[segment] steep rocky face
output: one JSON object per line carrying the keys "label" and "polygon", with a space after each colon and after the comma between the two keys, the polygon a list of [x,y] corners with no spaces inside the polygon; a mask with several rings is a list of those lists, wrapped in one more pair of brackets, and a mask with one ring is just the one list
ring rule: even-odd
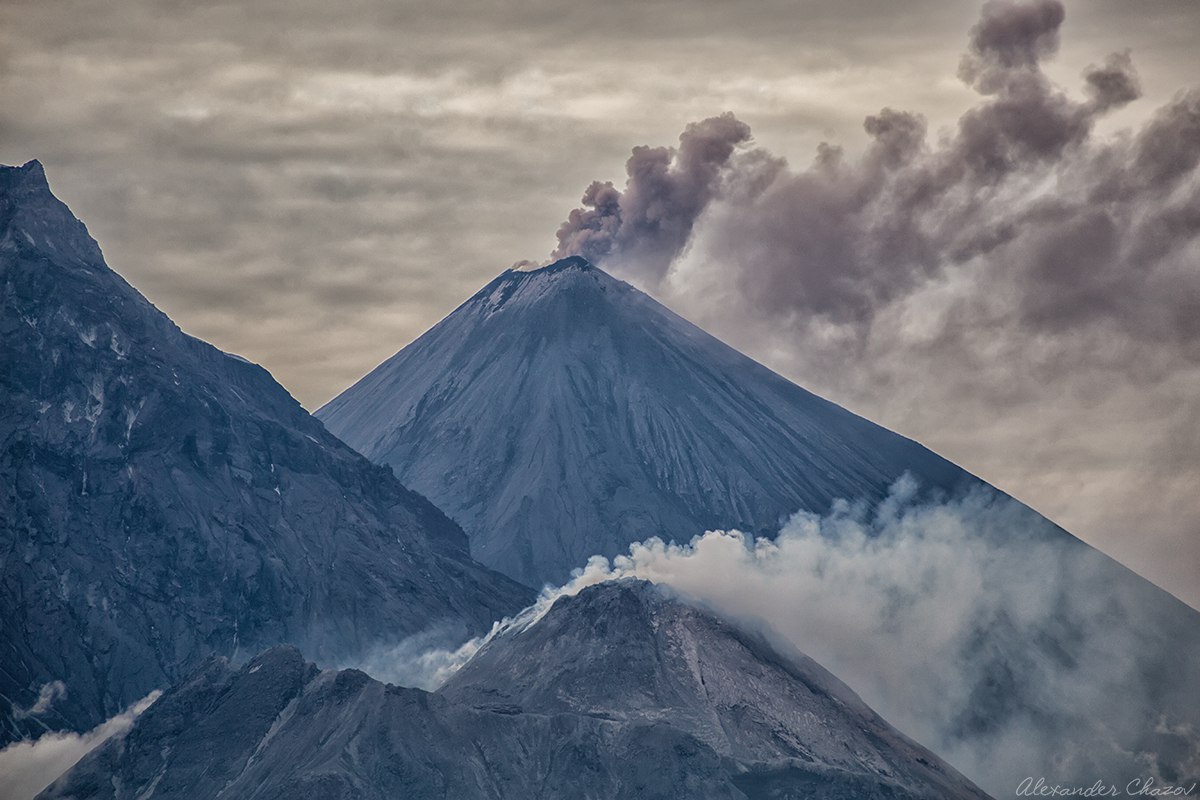
{"label": "steep rocky face", "polygon": [[[51,728],[91,726],[156,687],[170,685],[212,653],[240,657],[281,641],[301,644],[319,658],[344,657],[378,641],[392,641],[437,623],[475,632],[529,601],[528,590],[470,560],[463,531],[421,496],[404,488],[386,467],[374,466],[326,431],[264,369],[188,336],[108,267],[86,229],[51,193],[39,163],[0,169],[0,441],[0,733],[1,741]],[[40,714],[27,714],[45,683],[63,681],[67,692]]]}
{"label": "steep rocky face", "polygon": [[801,508],[824,513],[836,498],[879,499],[906,470],[931,489],[952,489],[976,482],[971,476],[926,449],[807,392],[718,341],[637,290],[575,257],[533,272],[506,271],[448,317],[315,413],[336,434],[377,463],[391,464],[402,481],[428,496],[466,529],[477,559],[526,583],[559,582],[594,553],[611,556],[650,536],[684,540],[713,527],[774,534],[783,519]]}
{"label": "steep rocky face", "polygon": [[438,691],[443,696],[466,705],[544,714],[573,713],[636,725],[667,723],[704,743],[721,757],[772,775],[794,769],[859,776],[919,794],[922,787],[937,787],[941,796],[975,796],[975,791],[958,774],[886,723],[843,683],[805,655],[769,642],[764,636],[732,624],[671,594],[670,590],[642,581],[626,579],[591,587],[574,596],[559,599],[542,620],[525,628],[508,631],[491,640]]}
{"label": "steep rocky face", "polygon": [[238,671],[213,661],[146,711],[128,736],[99,748],[44,793],[42,798],[285,798],[440,798],[520,800],[531,797],[634,798],[981,798],[985,795],[927,751],[892,729],[835,679],[804,656],[782,654],[762,641],[637,581],[594,586],[558,602],[534,625],[496,637],[445,688],[434,694],[382,684],[357,671],[318,673],[293,650],[272,650]]}

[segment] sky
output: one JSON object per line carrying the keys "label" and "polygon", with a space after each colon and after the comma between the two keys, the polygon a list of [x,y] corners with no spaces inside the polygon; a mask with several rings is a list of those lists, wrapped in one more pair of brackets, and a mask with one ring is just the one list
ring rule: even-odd
{"label": "sky", "polygon": [[[759,2],[461,3],[286,0],[241,4],[120,0],[97,14],[89,2],[5,0],[0,12],[0,163],[44,162],[52,189],[86,222],[112,265],[187,331],[264,365],[312,410],[413,339],[508,265],[585,247],[558,231],[593,181],[612,181],[625,215],[664,230],[653,188],[680,206],[668,239],[641,239],[637,226],[590,255],[722,338],[798,383],[929,446],[1039,510],[1198,608],[1200,604],[1200,220],[1200,181],[1189,158],[1200,146],[1200,110],[1187,90],[1200,86],[1200,3],[1196,0],[1030,0],[1025,16],[958,0]],[[633,163],[649,165],[628,185],[627,160],[643,145]],[[917,184],[932,191],[924,205],[905,192]]]}

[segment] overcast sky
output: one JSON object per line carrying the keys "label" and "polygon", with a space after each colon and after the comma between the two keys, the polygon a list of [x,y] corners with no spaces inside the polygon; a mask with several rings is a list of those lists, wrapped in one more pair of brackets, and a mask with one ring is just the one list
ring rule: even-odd
{"label": "overcast sky", "polygon": [[[886,107],[923,116],[929,153],[954,153],[963,115],[995,98],[980,73],[997,66],[976,51],[976,77],[959,75],[981,4],[954,0],[813,0],[565,3],[560,0],[508,3],[267,0],[248,5],[126,0],[107,4],[5,0],[0,15],[0,163],[43,160],[53,189],[87,224],[113,266],[189,332],[264,365],[312,410],[433,324],[502,269],[521,259],[543,259],[557,246],[556,230],[595,178],[623,185],[631,147],[676,145],[687,124],[732,111],[753,135],[735,148],[786,160],[777,194],[795,198],[823,141],[841,147],[852,168],[846,180],[864,180],[873,143],[863,120]],[[1195,215],[1175,214],[1173,265],[1141,308],[1167,297],[1179,322],[1166,334],[1147,335],[1149,314],[1129,312],[1106,328],[1059,313],[1050,327],[990,302],[979,326],[947,297],[1008,296],[1031,276],[1013,267],[1000,291],[979,265],[919,273],[855,323],[850,349],[839,294],[817,309],[809,300],[775,301],[811,289],[785,256],[762,276],[727,249],[777,223],[732,199],[703,218],[664,276],[614,261],[611,268],[790,378],[935,449],[1031,505],[1200,608],[1200,337],[1185,318],[1200,317]],[[1070,187],[1127,141],[1200,80],[1200,0],[1090,0],[1067,3],[1056,50],[1040,41],[1035,69],[1087,117],[1085,137],[1047,163]],[[1093,113],[1082,75],[1128,48],[1140,93]],[[1200,192],[1195,173],[1171,196],[1194,209]],[[1182,127],[1183,151],[1199,128]]]}

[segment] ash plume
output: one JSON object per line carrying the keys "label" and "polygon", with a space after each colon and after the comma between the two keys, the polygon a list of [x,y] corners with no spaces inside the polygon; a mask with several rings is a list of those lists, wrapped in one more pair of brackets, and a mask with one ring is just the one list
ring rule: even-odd
{"label": "ash plume", "polygon": [[697,217],[718,194],[721,173],[738,146],[750,141],[750,128],[729,113],[688,125],[680,136],[679,148],[637,146],[625,165],[629,178],[624,190],[617,190],[611,182],[593,182],[584,193],[582,208],[574,210],[558,232],[559,245],[552,256],[559,258],[578,254],[598,263],[611,255],[634,260],[660,277],[676,254],[686,245]]}
{"label": "ash plume", "polygon": [[[678,149],[637,147],[630,159],[625,189],[594,182],[559,232],[558,255],[582,255],[652,284],[667,277],[669,267],[693,245],[704,255],[677,267],[677,279],[684,280],[688,270],[719,263],[728,283],[765,311],[812,314],[838,323],[867,324],[883,306],[929,279],[986,257],[995,261],[988,274],[1020,292],[1015,301],[1028,319],[1042,319],[1046,302],[1078,300],[1100,304],[1115,291],[1113,261],[1125,262],[1118,242],[1135,242],[1146,225],[1166,213],[1170,189],[1194,169],[1200,138],[1188,137],[1200,100],[1183,94],[1130,142],[1091,142],[1095,120],[1135,100],[1141,92],[1129,52],[1117,53],[1085,72],[1086,99],[1074,100],[1043,73],[1041,64],[1057,51],[1064,9],[1058,0],[1017,3],[990,1],[973,29],[958,74],[981,95],[981,102],[961,116],[953,136],[930,145],[924,119],[918,114],[886,108],[863,121],[871,143],[858,161],[848,161],[839,147],[823,145],[812,165],[799,171],[750,148],[750,129],[728,113],[687,127]],[[1108,309],[1086,309],[1077,304],[1069,314],[1095,315]]]}
{"label": "ash plume", "polygon": [[[1200,505],[1188,487],[1200,479],[1196,432],[1200,357],[1200,88],[1182,91],[1137,128],[1112,132],[1100,125],[1106,116],[1138,100],[1142,86],[1130,51],[1111,53],[1084,70],[1077,91],[1056,84],[1043,69],[1058,49],[1066,12],[1059,0],[989,0],[971,30],[957,73],[978,97],[950,129],[930,132],[921,114],[887,107],[865,118],[866,147],[854,157],[838,144],[822,143],[809,165],[794,165],[754,145],[748,129],[723,116],[725,136],[692,195],[658,191],[663,177],[688,172],[679,152],[637,148],[623,188],[597,183],[559,231],[558,255],[581,254],[650,291],[671,307],[817,392],[922,440],[1063,521],[1074,530],[1200,608],[1194,575],[1200,567]],[[653,216],[626,213],[653,195]],[[637,165],[654,151],[658,168],[647,173]],[[654,228],[646,219],[687,221]]]}

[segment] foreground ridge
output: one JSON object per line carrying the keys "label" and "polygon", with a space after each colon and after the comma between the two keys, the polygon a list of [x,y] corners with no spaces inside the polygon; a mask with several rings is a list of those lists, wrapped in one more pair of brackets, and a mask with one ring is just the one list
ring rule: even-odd
{"label": "foreground ridge", "polygon": [[559,600],[538,623],[494,640],[436,694],[382,684],[357,671],[320,672],[291,648],[268,651],[240,670],[213,661],[151,707],[123,741],[109,742],[42,794],[41,798],[134,798],[152,790],[154,798],[296,797],[378,800],[397,797],[520,800],[531,797],[658,798],[982,798],[987,796],[929,752],[895,731],[833,677],[802,655],[785,656],[760,640],[641,581],[600,584]]}

